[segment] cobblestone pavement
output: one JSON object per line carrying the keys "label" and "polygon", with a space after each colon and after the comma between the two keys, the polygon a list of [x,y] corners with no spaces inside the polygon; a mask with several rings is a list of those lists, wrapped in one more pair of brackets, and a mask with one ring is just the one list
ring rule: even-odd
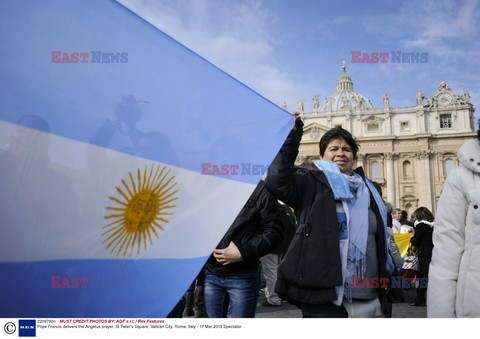
{"label": "cobblestone pavement", "polygon": [[[266,299],[261,291],[260,296],[258,300],[256,312],[256,318],[301,318],[302,316],[301,312],[297,307],[287,303],[280,306],[273,306],[269,307],[261,306],[261,302]],[[403,291],[404,301],[401,303],[393,303],[392,318],[426,318],[427,314],[426,307],[417,307],[409,306],[408,303],[412,303],[414,301],[416,294],[415,290],[405,291]],[[192,315],[183,317],[189,318],[193,318],[193,313]]]}
{"label": "cobblestone pavement", "polygon": [[[413,290],[408,291],[403,291],[404,298],[404,302],[400,303],[393,303],[392,318],[426,318],[426,307],[414,307],[407,305],[415,299],[416,292]],[[281,306],[271,307],[266,307],[259,305],[265,298],[260,294],[256,315],[257,318],[301,318],[301,311],[296,307],[287,303]]]}

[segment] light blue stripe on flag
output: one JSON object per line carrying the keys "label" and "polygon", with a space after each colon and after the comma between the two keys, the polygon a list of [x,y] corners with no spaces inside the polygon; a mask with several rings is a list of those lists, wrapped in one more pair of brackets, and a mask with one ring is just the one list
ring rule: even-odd
{"label": "light blue stripe on flag", "polygon": [[[24,115],[33,114],[42,116],[50,125],[50,133],[173,164],[196,171],[202,171],[201,163],[234,165],[239,164],[270,165],[264,155],[280,146],[284,135],[291,126],[290,117],[285,112],[134,14],[124,7],[112,1],[90,1],[54,0],[47,3],[36,1],[1,1],[0,6],[1,82],[0,101],[2,105],[0,119],[15,123]],[[74,52],[78,53],[79,63],[52,63],[52,52],[69,53],[69,60]],[[260,175],[232,175],[230,179],[253,183],[257,183]],[[145,151],[141,142],[161,144],[155,151]],[[118,62],[112,63],[109,53],[124,53],[128,58],[118,57]],[[87,63],[82,63],[80,53],[88,53]],[[93,58],[99,51],[102,55],[99,62]],[[264,126],[280,126],[267,132]]]}
{"label": "light blue stripe on flag", "polygon": [[[0,317],[165,317],[180,299],[259,181],[262,172],[270,163],[283,142],[293,122],[289,114],[114,1],[92,1],[55,0],[47,2],[6,0],[0,3],[0,192]],[[237,169],[221,177],[202,175],[203,163]],[[90,279],[86,287],[79,286],[81,279]]]}
{"label": "light blue stripe on flag", "polygon": [[[164,317],[179,300],[179,296],[185,292],[184,284],[178,284],[179,280],[192,280],[192,271],[197,273],[207,258],[198,258],[189,260],[162,259],[138,260],[75,260],[44,262],[27,262],[19,264],[0,264],[0,287],[2,295],[2,306],[0,306],[0,317],[16,318],[35,317],[52,317],[56,318],[67,317]],[[32,280],[38,285],[32,288]]]}

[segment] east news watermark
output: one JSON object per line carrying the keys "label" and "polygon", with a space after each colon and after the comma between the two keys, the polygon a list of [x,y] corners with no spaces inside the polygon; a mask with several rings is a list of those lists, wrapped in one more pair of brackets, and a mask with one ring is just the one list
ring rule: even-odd
{"label": "east news watermark", "polygon": [[51,51],[51,63],[103,63],[101,64],[110,63],[128,63],[128,52],[106,52],[98,50],[99,51],[81,52],[73,52]]}
{"label": "east news watermark", "polygon": [[201,163],[201,175],[225,176],[230,175],[263,175],[266,171],[268,175],[278,175],[278,167],[274,165],[268,165],[247,163],[233,164],[225,164],[205,163]]}
{"label": "east news watermark", "polygon": [[50,287],[53,289],[73,289],[98,288],[102,289],[119,288],[128,288],[132,286],[131,282],[125,277],[120,278],[116,277],[71,277],[63,276],[57,275],[59,276],[51,276],[51,283]]}
{"label": "east news watermark", "polygon": [[389,288],[412,288],[412,286],[417,284],[421,288],[427,288],[428,282],[428,278],[406,278],[399,276],[392,276],[391,278],[381,277],[383,278],[375,277],[370,279],[368,278],[363,278],[359,276],[352,276],[351,283],[351,288],[375,288],[375,289],[380,287],[384,289]]}
{"label": "east news watermark", "polygon": [[352,56],[351,63],[403,63],[428,63],[428,52],[412,52],[392,51],[391,53],[385,52],[372,52],[372,53],[357,51],[351,51]]}

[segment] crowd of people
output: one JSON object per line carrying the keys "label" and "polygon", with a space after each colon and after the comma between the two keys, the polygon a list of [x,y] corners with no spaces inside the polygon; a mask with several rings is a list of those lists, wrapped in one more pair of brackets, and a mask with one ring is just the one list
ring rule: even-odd
{"label": "crowd of people", "polygon": [[426,207],[418,207],[408,220],[407,212],[397,208],[392,210],[383,199],[379,186],[367,178],[362,168],[354,168],[359,147],[351,133],[339,126],[324,133],[319,143],[320,160],[295,166],[303,130],[303,121],[296,113],[294,126],[272,164],[278,171],[260,183],[203,268],[201,308],[198,316],[215,317],[254,317],[261,284],[262,271],[266,282],[264,306],[279,306],[286,302],[298,306],[304,318],[319,317],[392,317],[392,302],[404,300],[391,285],[378,284],[403,274],[403,261],[395,240],[396,234],[403,234],[409,237],[411,253],[415,253],[418,261],[414,274],[417,281],[417,297],[411,306],[427,306],[428,317],[480,317],[480,305],[477,301],[480,294],[480,262],[478,256],[480,245],[480,125],[477,138],[466,143],[458,152],[460,165],[449,174],[439,201],[436,216]]}

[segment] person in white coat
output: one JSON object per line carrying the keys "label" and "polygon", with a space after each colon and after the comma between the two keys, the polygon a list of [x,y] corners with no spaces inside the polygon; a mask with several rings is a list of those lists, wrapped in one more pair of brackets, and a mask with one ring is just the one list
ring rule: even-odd
{"label": "person in white coat", "polygon": [[427,317],[480,317],[480,127],[479,125],[478,137],[465,143],[458,152],[460,166],[453,169],[449,174],[443,189],[438,205],[433,236],[434,249],[430,266],[427,300]]}

